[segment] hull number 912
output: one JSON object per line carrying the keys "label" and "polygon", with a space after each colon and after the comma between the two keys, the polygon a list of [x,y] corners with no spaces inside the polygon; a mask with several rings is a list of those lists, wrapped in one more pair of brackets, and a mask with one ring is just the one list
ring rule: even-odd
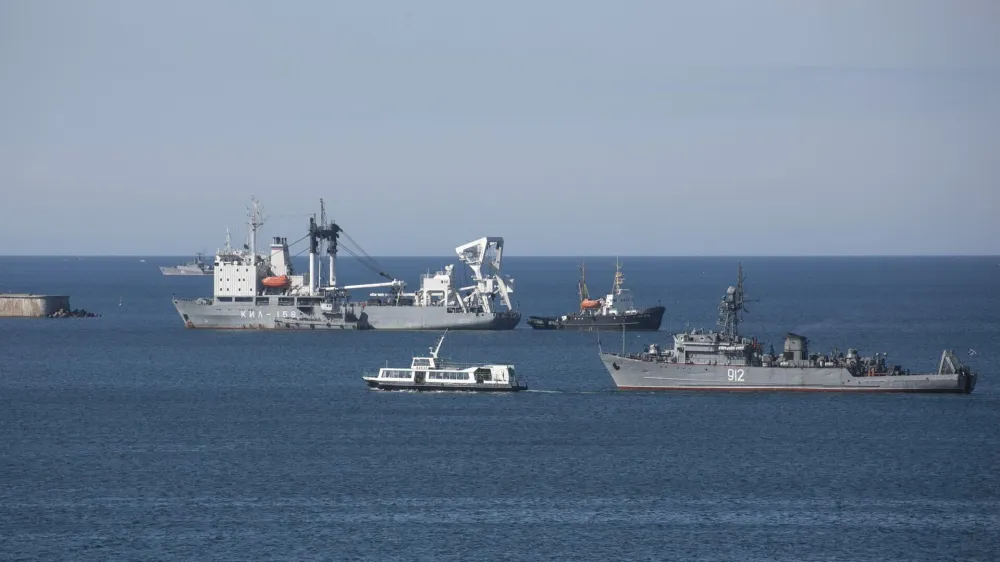
{"label": "hull number 912", "polygon": [[727,378],[729,382],[744,382],[745,370],[743,369],[728,369]]}

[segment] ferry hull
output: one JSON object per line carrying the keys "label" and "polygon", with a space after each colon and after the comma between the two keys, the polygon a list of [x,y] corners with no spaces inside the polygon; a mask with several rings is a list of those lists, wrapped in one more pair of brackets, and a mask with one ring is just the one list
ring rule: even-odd
{"label": "ferry hull", "polygon": [[522,383],[517,385],[479,384],[451,385],[444,383],[427,382],[419,384],[408,382],[395,383],[386,381],[379,381],[366,379],[368,387],[374,390],[399,391],[434,391],[439,392],[443,391],[474,392],[514,392],[522,390],[527,390],[527,386]]}
{"label": "ferry hull", "polygon": [[891,376],[854,377],[846,369],[834,367],[759,367],[662,363],[638,360],[607,353],[600,353],[601,360],[619,390],[706,390],[729,391],[802,391],[972,393],[978,377],[966,374],[918,374]]}
{"label": "ferry hull", "polygon": [[489,314],[479,313],[449,313],[442,307],[371,307],[349,306],[346,315],[325,314],[316,307],[279,306],[275,304],[256,305],[252,304],[216,303],[209,300],[188,300],[174,299],[174,305],[186,327],[196,329],[315,329],[408,330],[512,330],[520,320],[520,313],[515,311]]}
{"label": "ferry hull", "polygon": [[532,328],[543,330],[604,331],[621,331],[623,327],[627,331],[658,331],[661,325],[665,309],[662,305],[645,309],[633,314],[615,315],[569,315],[566,319],[550,317],[530,317],[527,322]]}

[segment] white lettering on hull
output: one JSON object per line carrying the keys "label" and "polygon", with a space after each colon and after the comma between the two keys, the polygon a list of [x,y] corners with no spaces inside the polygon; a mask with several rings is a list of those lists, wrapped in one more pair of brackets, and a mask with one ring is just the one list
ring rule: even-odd
{"label": "white lettering on hull", "polygon": [[[252,310],[241,309],[240,314],[241,318],[264,318],[265,314],[262,310]],[[275,317],[293,319],[297,318],[297,311],[293,310],[291,311],[285,310],[275,314]],[[271,313],[267,313],[266,316],[271,316]]]}
{"label": "white lettering on hull", "polygon": [[745,370],[743,369],[733,369],[729,368],[727,374],[727,378],[729,382],[744,382]]}

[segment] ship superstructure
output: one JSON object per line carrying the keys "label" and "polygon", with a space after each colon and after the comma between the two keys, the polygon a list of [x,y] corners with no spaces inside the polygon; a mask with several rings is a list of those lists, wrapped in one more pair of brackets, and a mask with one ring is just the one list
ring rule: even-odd
{"label": "ship superstructure", "polygon": [[[503,237],[485,237],[456,248],[457,257],[471,269],[474,284],[466,287],[456,286],[453,264],[436,273],[421,275],[421,287],[413,292],[407,292],[405,282],[388,274],[335,223],[327,221],[322,199],[320,222],[311,216],[306,236],[309,246],[308,273],[299,274],[293,270],[287,238],[275,237],[266,255],[258,254],[256,247],[257,231],[263,224],[259,203],[254,201],[249,214],[249,241],[243,250],[221,249],[216,256],[213,297],[190,300],[174,299],[174,304],[188,328],[257,328],[426,330],[455,329],[490,330],[513,329],[520,320],[520,313],[512,308],[509,295],[513,290],[513,280],[500,274],[503,248]],[[386,281],[351,285],[339,285],[335,263],[340,249],[345,250]],[[370,294],[366,300],[351,300],[352,291],[381,290]],[[321,277],[323,245],[326,249],[328,272],[325,285]],[[341,235],[352,244],[341,246]]]}
{"label": "ship superstructure", "polygon": [[580,300],[580,311],[558,317],[547,317],[531,316],[527,322],[532,328],[546,330],[558,329],[588,331],[615,329],[633,331],[658,331],[666,308],[660,305],[640,309],[635,306],[631,289],[624,286],[625,279],[620,262],[616,260],[616,269],[611,291],[603,297],[595,299],[590,297],[586,282],[586,270],[584,264],[580,266],[581,276],[578,282],[578,292]]}
{"label": "ship superstructure", "polygon": [[979,376],[961,363],[952,350],[943,351],[936,373],[912,373],[898,365],[889,365],[885,353],[863,358],[855,348],[846,353],[818,354],[809,352],[808,337],[792,333],[786,335],[783,353],[763,352],[763,346],[755,339],[739,336],[739,324],[747,301],[743,286],[744,278],[740,264],[737,285],[729,287],[719,306],[719,331],[692,330],[674,335],[671,349],[661,350],[657,344],[650,344],[642,353],[626,353],[624,336],[621,353],[599,351],[599,356],[618,388],[625,390],[773,390],[938,392],[971,393]]}

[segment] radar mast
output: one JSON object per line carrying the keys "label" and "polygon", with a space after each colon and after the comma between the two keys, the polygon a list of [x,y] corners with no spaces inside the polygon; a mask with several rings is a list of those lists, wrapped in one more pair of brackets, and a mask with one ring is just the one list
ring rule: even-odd
{"label": "radar mast", "polygon": [[723,335],[732,341],[738,339],[738,326],[741,320],[740,312],[749,312],[744,305],[747,301],[743,286],[745,278],[742,269],[742,262],[738,263],[738,281],[736,287],[730,285],[719,306],[719,324],[722,328]]}

